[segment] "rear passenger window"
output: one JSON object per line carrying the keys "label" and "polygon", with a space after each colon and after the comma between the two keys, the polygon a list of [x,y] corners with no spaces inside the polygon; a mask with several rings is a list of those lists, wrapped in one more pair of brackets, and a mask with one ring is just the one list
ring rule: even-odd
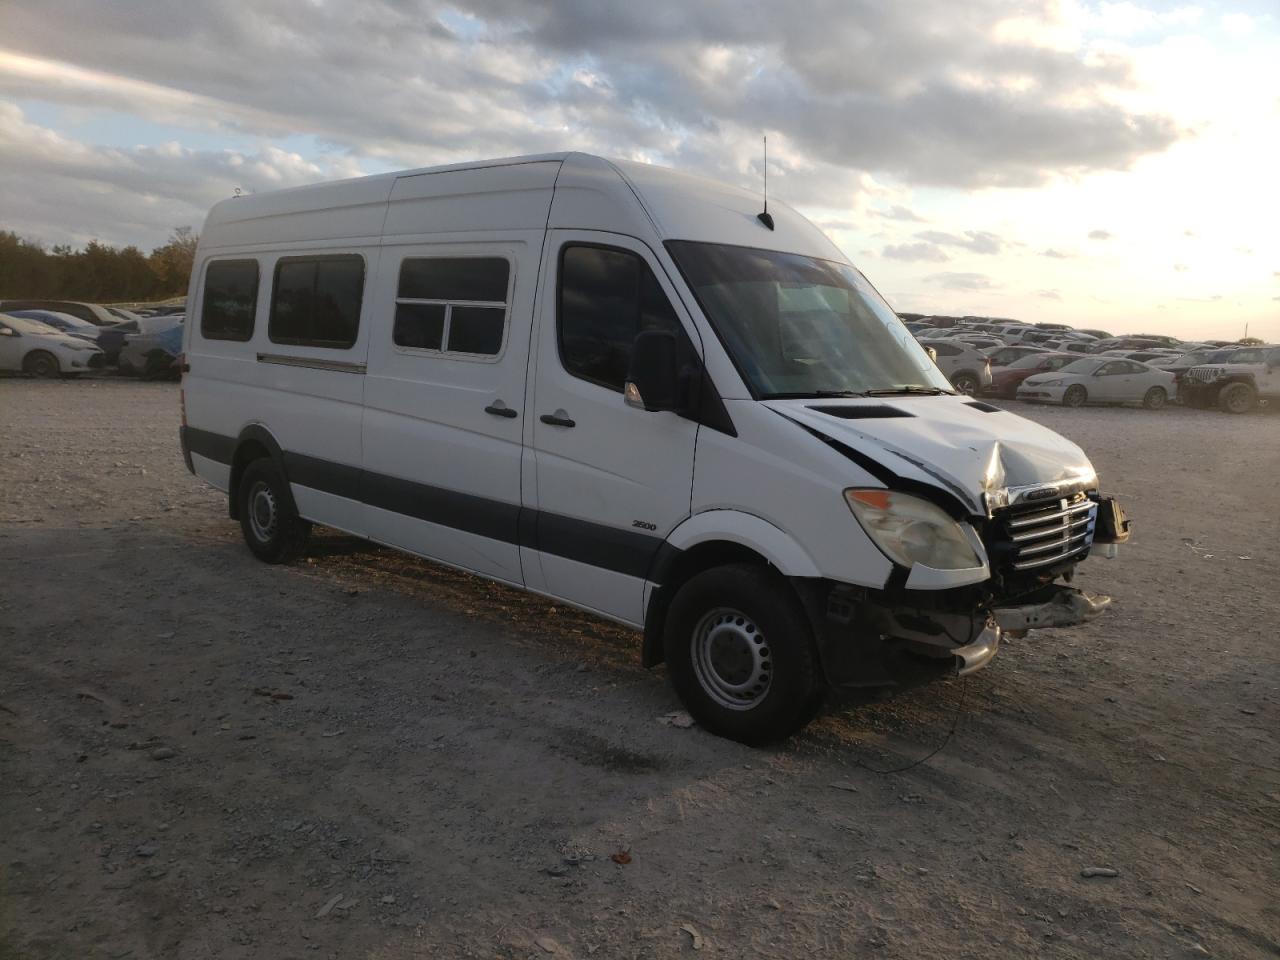
{"label": "rear passenger window", "polygon": [[357,339],[364,281],[364,259],[357,255],[282,258],[276,264],[268,331],[269,338],[273,343],[343,349],[352,347]]}
{"label": "rear passenger window", "polygon": [[397,346],[484,357],[498,355],[501,351],[507,323],[510,264],[507,259],[494,257],[408,258],[402,262],[397,292],[396,311],[393,327],[393,341]]}
{"label": "rear passenger window", "polygon": [[619,392],[623,390],[635,337],[642,330],[657,329],[674,331],[683,344],[683,329],[671,305],[648,265],[636,253],[612,248],[570,245],[562,249],[559,276],[558,329],[560,356],[565,369],[573,375]]}
{"label": "rear passenger window", "polygon": [[[208,340],[248,341],[252,338],[257,302],[259,267],[256,260],[223,260],[210,262],[206,269],[203,301],[201,311],[201,336]],[[132,329],[137,330],[137,323],[133,322]]]}

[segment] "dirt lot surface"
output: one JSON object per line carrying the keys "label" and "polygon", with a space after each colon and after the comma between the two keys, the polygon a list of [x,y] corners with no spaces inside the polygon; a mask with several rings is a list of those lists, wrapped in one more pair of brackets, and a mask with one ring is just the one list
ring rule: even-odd
{"label": "dirt lot surface", "polygon": [[[838,702],[806,732],[777,749],[753,750],[659,720],[679,707],[661,674],[637,667],[637,636],[563,608],[336,535],[319,535],[304,563],[271,568],[250,557],[219,496],[186,474],[177,447],[177,388],[171,384],[0,382],[0,957],[145,958],[668,957],[689,954],[741,957],[1280,957],[1280,418],[1183,411],[1016,409],[1080,441],[1136,521],[1136,538],[1118,560],[1084,563],[1079,582],[1119,600],[1096,624],[1010,641],[987,671],[874,703]],[[929,754],[959,722],[943,752],[903,774],[879,774]]]}

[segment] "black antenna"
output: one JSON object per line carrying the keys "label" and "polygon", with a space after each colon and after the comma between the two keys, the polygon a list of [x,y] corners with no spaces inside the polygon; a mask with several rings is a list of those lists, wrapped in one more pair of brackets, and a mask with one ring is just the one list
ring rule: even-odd
{"label": "black antenna", "polygon": [[771,230],[775,229],[774,221],[767,208],[767,135],[763,135],[763,153],[764,157],[763,178],[763,200],[764,204],[763,211],[757,215],[757,219],[766,227]]}

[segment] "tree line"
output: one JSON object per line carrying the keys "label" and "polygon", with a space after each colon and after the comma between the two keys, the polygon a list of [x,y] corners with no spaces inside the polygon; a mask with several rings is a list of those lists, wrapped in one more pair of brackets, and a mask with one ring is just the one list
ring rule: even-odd
{"label": "tree line", "polygon": [[25,239],[10,231],[0,230],[0,298],[27,298],[60,299],[104,303],[161,300],[186,294],[198,237],[190,227],[178,227],[172,231],[167,243],[145,255],[136,245],[119,248],[94,240],[81,249],[58,244],[47,250],[41,243]]}

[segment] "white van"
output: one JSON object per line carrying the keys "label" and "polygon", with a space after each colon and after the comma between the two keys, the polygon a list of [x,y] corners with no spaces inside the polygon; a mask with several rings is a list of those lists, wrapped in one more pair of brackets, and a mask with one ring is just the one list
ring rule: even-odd
{"label": "white van", "polygon": [[1080,448],[1041,426],[956,393],[868,281],[816,227],[781,203],[764,212],[755,194],[652,166],[567,152],[390,174],[223,201],[209,213],[194,263],[186,329],[182,446],[191,471],[226,493],[252,552],[270,563],[296,556],[315,522],[569,603],[643,630],[642,662],[665,663],[689,712],[709,730],[750,743],[786,735],[811,717],[828,686],[874,685],[982,667],[995,653],[1002,630],[1080,621],[1101,605],[1060,583],[1096,544],[1123,541],[1127,525]]}

